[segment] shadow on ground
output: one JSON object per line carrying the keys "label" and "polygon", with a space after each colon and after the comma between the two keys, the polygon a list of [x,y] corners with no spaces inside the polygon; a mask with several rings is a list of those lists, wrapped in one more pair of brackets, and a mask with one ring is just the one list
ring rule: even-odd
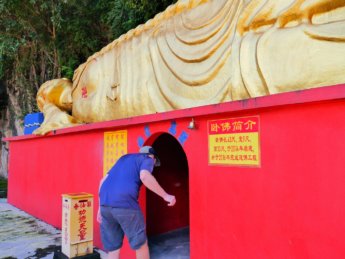
{"label": "shadow on ground", "polygon": [[190,249],[189,228],[184,228],[176,230],[163,234],[157,236],[149,237],[149,241],[150,253],[151,259],[190,259]]}

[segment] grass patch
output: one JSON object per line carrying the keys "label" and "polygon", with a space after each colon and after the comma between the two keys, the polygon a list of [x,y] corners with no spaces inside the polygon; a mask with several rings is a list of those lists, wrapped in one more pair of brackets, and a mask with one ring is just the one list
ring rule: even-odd
{"label": "grass patch", "polygon": [[7,179],[6,179],[2,177],[0,177],[0,198],[7,198],[7,192],[8,184],[7,186],[8,182]]}

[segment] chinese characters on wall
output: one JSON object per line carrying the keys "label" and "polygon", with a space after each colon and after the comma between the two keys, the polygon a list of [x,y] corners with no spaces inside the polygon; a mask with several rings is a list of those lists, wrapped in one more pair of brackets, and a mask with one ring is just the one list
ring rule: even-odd
{"label": "chinese characters on wall", "polygon": [[209,154],[209,164],[220,165],[253,166],[260,166],[259,126],[259,117],[253,117],[234,118],[208,121],[208,132]]}
{"label": "chinese characters on wall", "polygon": [[128,153],[127,148],[127,133],[126,129],[121,131],[107,132],[104,133],[104,150],[103,173],[104,175],[108,173],[108,172],[119,158],[123,155]]}

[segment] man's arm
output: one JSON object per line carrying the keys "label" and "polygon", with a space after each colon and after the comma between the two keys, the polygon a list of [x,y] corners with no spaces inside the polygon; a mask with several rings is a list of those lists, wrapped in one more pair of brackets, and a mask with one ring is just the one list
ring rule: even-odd
{"label": "man's arm", "polygon": [[171,195],[168,194],[159,184],[155,178],[149,171],[145,170],[141,170],[140,173],[140,178],[142,182],[147,188],[155,193],[161,197],[167,202],[168,202],[168,206],[174,206],[176,202],[176,200],[175,196]]}
{"label": "man's arm", "polygon": [[[102,222],[102,219],[100,211],[100,199],[99,202],[99,206],[97,216],[97,222],[100,223]],[[106,178],[107,178],[108,174],[104,176],[101,180],[99,186],[99,193],[101,188],[101,187]]]}

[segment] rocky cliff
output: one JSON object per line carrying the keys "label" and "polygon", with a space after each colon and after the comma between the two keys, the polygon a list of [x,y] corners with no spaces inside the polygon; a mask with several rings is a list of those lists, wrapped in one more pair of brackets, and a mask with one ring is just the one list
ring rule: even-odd
{"label": "rocky cliff", "polygon": [[[28,94],[25,89],[21,89],[16,83],[12,82],[6,83],[0,80],[0,138],[22,135],[23,133],[23,127],[22,118],[26,111],[23,108],[23,100],[30,100],[34,97],[32,94]],[[8,143],[1,141],[0,152],[0,176],[7,178],[8,174]]]}

